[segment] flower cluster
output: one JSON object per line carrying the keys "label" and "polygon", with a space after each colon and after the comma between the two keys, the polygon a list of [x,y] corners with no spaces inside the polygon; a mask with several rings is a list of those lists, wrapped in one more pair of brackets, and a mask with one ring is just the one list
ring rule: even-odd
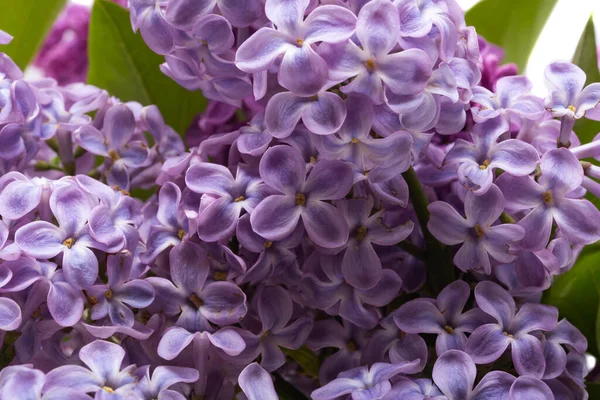
{"label": "flower cluster", "polygon": [[539,299],[554,277],[570,269],[584,245],[600,240],[600,213],[584,195],[600,196],[600,169],[589,158],[600,158],[600,139],[582,145],[573,129],[577,118],[600,118],[600,84],[585,85],[586,75],[570,63],[553,63],[546,69],[547,98],[531,95],[532,84],[511,65],[500,65],[501,51],[479,39],[454,0],[129,0],[131,19],[151,49],[166,56],[162,71],[189,90],[201,90],[211,101],[183,142],[154,106],[124,103],[95,87],[79,84],[62,87],[52,80],[28,81],[5,54],[0,67],[0,160],[0,328],[4,338],[2,352],[11,364],[0,372],[0,398],[64,399],[224,399],[275,400],[279,390],[291,391],[293,398],[373,400],[418,399],[585,399],[586,341],[578,329]]}

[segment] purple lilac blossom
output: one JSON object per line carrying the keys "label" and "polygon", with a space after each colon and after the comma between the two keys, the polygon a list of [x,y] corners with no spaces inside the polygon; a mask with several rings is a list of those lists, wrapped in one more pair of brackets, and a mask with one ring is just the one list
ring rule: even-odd
{"label": "purple lilac blossom", "polygon": [[600,140],[580,141],[574,119],[598,117],[597,84],[587,85],[577,66],[553,63],[546,72],[551,92],[546,99],[531,94],[531,83],[511,66],[499,66],[503,51],[481,41],[454,0],[129,0],[131,23],[152,50],[166,57],[160,70],[188,90],[201,90],[211,103],[183,139],[165,122],[157,106],[121,101],[100,89],[81,83],[64,87],[52,80],[30,81],[5,53],[0,55],[0,333],[1,345],[0,398],[65,399],[276,399],[283,389],[293,398],[484,400],[585,399],[587,339],[554,308],[541,304],[542,292],[574,265],[584,246],[600,239],[598,210],[584,196],[600,196],[600,170],[586,158],[600,158]]}

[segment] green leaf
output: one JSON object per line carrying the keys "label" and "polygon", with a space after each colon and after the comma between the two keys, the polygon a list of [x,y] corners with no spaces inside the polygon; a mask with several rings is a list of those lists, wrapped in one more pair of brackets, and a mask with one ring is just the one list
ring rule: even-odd
{"label": "green leaf", "polygon": [[557,307],[561,316],[566,318],[578,328],[586,337],[588,341],[588,351],[596,356],[600,356],[598,345],[600,341],[597,335],[600,331],[596,329],[600,324],[598,319],[600,300],[600,268],[599,264],[600,250],[600,243],[586,247],[582,252],[577,262],[570,271],[563,275],[555,278],[552,286],[544,293],[543,302]]}
{"label": "green leaf", "polygon": [[588,392],[589,398],[590,399],[600,399],[600,384],[598,383],[586,383],[586,391]]}
{"label": "green leaf", "polygon": [[272,374],[274,378],[274,387],[279,398],[279,400],[308,400],[308,398],[294,386],[281,377],[280,373],[274,372]]}
{"label": "green leaf", "polygon": [[34,58],[51,28],[56,18],[68,0],[0,0],[0,29],[5,31],[15,37],[10,44],[2,48],[2,51],[8,54],[19,67],[25,69]]}
{"label": "green leaf", "polygon": [[154,104],[158,106],[167,124],[183,135],[195,116],[206,108],[206,101],[200,92],[191,92],[183,88],[160,71],[159,66],[164,62],[164,58],[150,50],[139,34],[133,34],[128,12],[120,6],[106,0],[96,0],[92,10],[89,39],[89,62],[88,83],[92,84],[107,90],[111,94],[123,101],[137,101],[144,105]]}
{"label": "green leaf", "polygon": [[470,9],[466,14],[466,24],[475,26],[477,33],[483,36],[487,40],[504,48],[505,52],[504,62],[515,62],[522,72],[526,65],[531,52],[557,0],[483,0]]}
{"label": "green leaf", "polygon": [[305,373],[309,376],[313,378],[318,378],[319,371],[320,365],[319,360],[316,354],[305,346],[304,346],[297,350],[294,350],[282,348],[285,354],[298,363]]}
{"label": "green leaf", "polygon": [[[591,16],[580,39],[573,58],[573,63],[579,66],[587,75],[586,85],[595,82],[600,82],[600,71],[598,65],[598,58],[595,34],[594,25]],[[576,122],[574,129],[582,143],[588,143],[592,141],[596,134],[600,133],[600,121],[594,121],[583,118]]]}

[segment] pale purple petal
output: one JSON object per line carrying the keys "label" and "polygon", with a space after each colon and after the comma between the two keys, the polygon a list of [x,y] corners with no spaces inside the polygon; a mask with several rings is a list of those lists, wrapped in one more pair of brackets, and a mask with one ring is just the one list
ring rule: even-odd
{"label": "pale purple petal", "polygon": [[552,306],[530,303],[526,303],[518,311],[510,327],[511,332],[516,334],[523,333],[527,333],[539,330],[546,331],[550,331],[556,328],[558,317],[558,309]]}
{"label": "pale purple petal", "polygon": [[355,30],[357,19],[355,15],[347,8],[335,5],[320,5],[309,14],[304,23],[305,37],[305,42],[310,43],[322,42],[333,43],[341,42],[350,38]]}
{"label": "pale purple petal", "polygon": [[261,177],[266,184],[279,191],[286,194],[294,195],[301,190],[304,185],[306,172],[306,164],[300,152],[292,146],[279,145],[281,146],[275,146],[267,150],[261,159],[259,168]]}
{"label": "pale purple petal", "polygon": [[353,174],[352,169],[349,164],[339,161],[322,160],[316,163],[307,179],[303,190],[308,195],[311,200],[336,200],[344,197],[351,191],[353,180]]}
{"label": "pale purple petal", "polygon": [[87,194],[81,190],[73,186],[64,186],[55,190],[50,197],[50,207],[62,231],[68,235],[78,235],[87,221],[92,208],[93,204]]}
{"label": "pale purple petal", "polygon": [[0,328],[4,331],[12,331],[16,329],[20,326],[22,321],[21,310],[17,303],[11,299],[2,297],[0,300]]}
{"label": "pale purple petal", "polygon": [[284,138],[289,136],[294,130],[301,118],[305,109],[310,106],[306,100],[288,92],[282,92],[274,95],[267,104],[265,112],[265,123],[268,130],[271,135],[277,138]]}
{"label": "pale purple petal", "polygon": [[260,29],[256,32],[237,49],[236,56],[236,66],[243,71],[251,73],[260,72],[267,69],[277,58],[288,50],[294,47],[287,35],[273,29],[264,27]]}
{"label": "pale purple petal", "polygon": [[578,159],[566,148],[561,148],[548,151],[542,158],[540,166],[542,172],[542,176],[539,182],[549,190],[556,191],[562,195],[566,194],[578,188],[581,184],[583,180],[583,169]]}
{"label": "pale purple petal", "polygon": [[318,99],[309,102],[309,107],[305,109],[302,115],[302,119],[305,126],[313,133],[320,135],[328,135],[333,133],[340,129],[347,115],[347,111],[343,100],[336,94],[328,92],[322,92],[318,94]]}
{"label": "pale purple petal", "polygon": [[438,308],[432,301],[425,299],[415,299],[403,305],[394,313],[394,321],[401,330],[408,333],[441,333],[445,324],[445,320]]}
{"label": "pale purple petal", "polygon": [[515,315],[515,302],[511,295],[499,285],[490,281],[485,281],[477,284],[477,285],[474,291],[477,304],[482,310],[496,319],[500,323],[503,328],[507,329],[510,325]]}
{"label": "pale purple petal", "polygon": [[280,85],[297,95],[304,96],[311,96],[317,94],[323,87],[327,81],[328,68],[326,62],[307,44],[297,47],[291,47],[286,51],[280,66],[278,77]]}
{"label": "pale purple petal", "polygon": [[238,377],[238,384],[248,399],[249,400],[278,400],[279,397],[275,391],[271,377],[267,372],[256,363],[252,363],[245,367]]}
{"label": "pale purple petal", "polygon": [[532,376],[537,378],[541,378],[545,370],[545,361],[541,342],[534,336],[526,334],[513,341],[511,350],[512,352],[512,358],[515,368],[520,375]]}
{"label": "pale purple petal", "polygon": [[265,11],[267,18],[275,24],[279,30],[281,30],[292,35],[300,35],[299,28],[303,20],[304,14],[309,5],[310,1],[308,0],[266,0],[265,5]]}
{"label": "pale purple petal", "polygon": [[178,356],[192,341],[195,335],[182,328],[176,327],[172,327],[164,332],[157,349],[158,355],[167,360],[171,360]]}
{"label": "pale purple petal", "polygon": [[214,201],[201,211],[197,221],[198,225],[197,231],[200,238],[207,242],[215,242],[220,240],[229,238],[235,230],[236,225],[243,206],[238,202],[233,202],[231,198],[224,197]]}
{"label": "pale purple petal", "polygon": [[519,221],[519,225],[523,227],[526,233],[521,243],[524,249],[538,250],[543,249],[547,244],[550,238],[552,226],[552,218],[553,214],[552,210],[547,208],[544,204],[541,204]]}
{"label": "pale purple petal", "polygon": [[67,248],[62,244],[66,238],[63,232],[56,226],[45,221],[34,221],[18,229],[15,234],[15,242],[25,253],[33,257],[41,259],[49,259],[55,256]]}
{"label": "pale purple petal", "polygon": [[261,16],[262,6],[260,0],[219,0],[218,4],[219,8],[223,15],[233,26],[240,27],[244,27],[252,24]]}
{"label": "pale purple petal", "polygon": [[174,246],[169,255],[169,259],[171,278],[174,284],[181,289],[185,289],[189,292],[193,292],[201,289],[204,285],[209,272],[209,263],[206,255],[197,244],[186,241]]}
{"label": "pale purple petal", "polygon": [[600,212],[590,201],[583,199],[564,199],[560,205],[554,210],[553,215],[557,225],[560,229],[560,232],[569,240],[575,243],[584,244],[590,244],[595,242],[600,239]]}
{"label": "pale purple petal", "polygon": [[409,49],[401,52],[389,55],[379,61],[377,65],[380,76],[387,87],[394,93],[400,95],[414,95],[424,90],[431,75],[432,63],[428,55],[423,51],[419,49]]}
{"label": "pale purple petal", "polygon": [[224,325],[238,323],[245,315],[247,311],[246,300],[246,296],[240,288],[231,282],[215,282],[206,286],[202,291],[200,298],[204,304],[199,308],[202,315],[215,324]]}
{"label": "pale purple petal", "polygon": [[554,398],[554,395],[546,383],[538,379],[533,378],[531,377],[524,376],[517,378],[511,387],[509,394],[508,400],[545,400]]}
{"label": "pale purple petal", "polygon": [[72,286],[65,282],[56,282],[50,286],[47,300],[48,308],[53,318],[59,325],[67,327],[74,325],[81,320],[84,307],[84,300],[81,291],[74,289]]}
{"label": "pale purple petal", "polygon": [[84,363],[98,376],[108,380],[109,379],[117,374],[120,370],[121,363],[125,356],[125,350],[119,345],[105,341],[97,340],[81,348],[79,352],[79,358]]}
{"label": "pale purple petal", "polygon": [[434,237],[443,243],[449,245],[453,245],[461,243],[467,240],[469,236],[469,230],[471,227],[465,219],[459,215],[457,211],[449,204],[445,202],[437,201],[428,206],[431,216],[427,226]]}
{"label": "pale purple petal", "polygon": [[515,377],[503,371],[491,371],[485,375],[477,385],[473,391],[470,398],[472,400],[491,400],[507,398],[511,387],[515,379]]}
{"label": "pale purple petal", "polygon": [[442,393],[450,399],[467,399],[473,387],[477,372],[475,364],[467,354],[461,351],[455,350],[449,350],[438,358],[434,366],[432,374],[433,380]]}
{"label": "pale purple petal", "polygon": [[465,211],[467,219],[471,225],[479,224],[483,227],[491,226],[500,216],[504,208],[504,201],[503,194],[497,186],[492,185],[486,193],[478,196],[471,192],[467,193],[465,200]]}
{"label": "pale purple petal", "polygon": [[314,400],[333,400],[350,393],[357,389],[364,388],[364,384],[361,382],[354,379],[344,378],[339,378],[330,382],[326,385],[316,390],[311,393],[311,398]]}
{"label": "pale purple petal", "polygon": [[486,324],[476,329],[468,339],[465,349],[466,353],[470,355],[474,362],[478,364],[486,364],[497,360],[504,352],[511,343],[511,340],[505,335],[503,333],[502,329],[496,324]]}
{"label": "pale purple petal", "polygon": [[321,201],[311,201],[309,200],[305,207],[299,207],[302,214],[302,221],[311,240],[319,246],[326,248],[335,248],[341,246],[348,240],[349,234],[349,230],[347,224],[339,210],[332,205]]}
{"label": "pale purple petal", "polygon": [[296,201],[294,197],[290,196],[273,195],[266,198],[255,208],[251,215],[250,221],[253,229],[256,233],[265,238],[271,240],[280,240],[292,233],[298,224],[301,215],[303,211],[301,206],[296,205]]}
{"label": "pale purple petal", "polygon": [[516,176],[522,176],[527,175],[534,171],[539,160],[538,154],[534,147],[527,143],[515,139],[511,139],[502,142],[497,145],[488,156],[492,159],[489,167],[494,168],[500,168],[509,173]]}
{"label": "pale purple petal", "polygon": [[63,269],[66,281],[76,288],[88,288],[94,284],[98,275],[98,271],[99,267],[98,260],[92,250],[87,247],[76,243],[69,249],[65,249],[63,253]]}
{"label": "pale purple petal", "polygon": [[6,185],[0,194],[0,215],[5,219],[10,219],[15,220],[20,218],[30,212],[38,206],[40,202],[42,194],[42,189],[28,180],[17,180]]}
{"label": "pale purple petal", "polygon": [[364,240],[359,242],[351,242],[345,251],[341,266],[343,276],[346,281],[355,288],[363,289],[367,289],[376,285],[380,278],[382,270],[381,266],[381,262],[372,245]]}
{"label": "pale purple petal", "polygon": [[224,328],[219,330],[213,334],[207,334],[209,339],[214,346],[224,351],[227,355],[233,356],[238,355],[245,349],[246,345],[243,339],[234,329],[228,328]]}
{"label": "pale purple petal", "polygon": [[398,13],[393,4],[386,0],[376,0],[368,3],[360,10],[359,17],[356,28],[356,34],[362,45],[368,52],[376,56],[385,55],[397,44],[400,30],[400,22]]}

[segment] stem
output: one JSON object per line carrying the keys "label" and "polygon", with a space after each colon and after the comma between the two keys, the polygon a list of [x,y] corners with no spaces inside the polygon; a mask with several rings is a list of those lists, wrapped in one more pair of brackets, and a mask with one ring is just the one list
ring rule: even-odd
{"label": "stem", "polygon": [[72,135],[70,131],[63,129],[59,129],[55,136],[58,142],[58,146],[59,150],[58,154],[62,163],[64,171],[66,175],[75,175],[75,160],[73,150],[73,146]]}
{"label": "stem", "polygon": [[438,293],[448,284],[454,280],[454,266],[451,258],[445,246],[435,239],[428,229],[427,226],[430,216],[428,208],[429,203],[422,186],[414,169],[411,167],[406,171],[402,175],[408,185],[410,198],[422,231],[424,235],[426,250],[423,254],[428,274],[428,281],[434,293]]}
{"label": "stem", "polygon": [[570,141],[570,135],[575,123],[575,118],[569,115],[564,115],[561,119],[561,124],[559,137],[557,143],[557,147],[564,147],[569,148],[571,144]]}

